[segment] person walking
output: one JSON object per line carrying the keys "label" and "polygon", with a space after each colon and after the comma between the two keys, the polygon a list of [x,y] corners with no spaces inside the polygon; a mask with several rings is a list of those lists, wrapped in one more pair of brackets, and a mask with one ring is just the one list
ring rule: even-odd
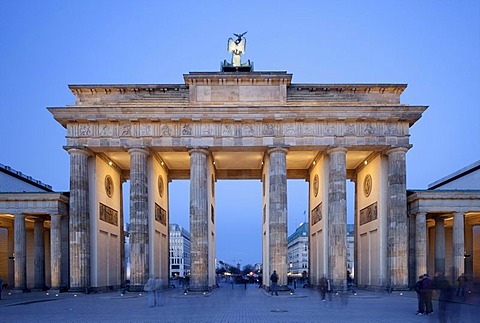
{"label": "person walking", "polygon": [[417,298],[418,306],[416,315],[424,315],[425,313],[425,306],[424,301],[422,297],[422,287],[423,275],[421,275],[416,283],[415,282],[414,289],[417,294]]}
{"label": "person walking", "polygon": [[155,279],[152,277],[148,279],[148,280],[144,287],[144,291],[148,292],[147,293],[147,306],[150,307],[154,307],[155,305]]}
{"label": "person walking", "polygon": [[163,281],[161,278],[157,277],[155,280],[155,288],[154,292],[155,296],[155,305],[157,306],[161,306],[161,294],[163,286]]}
{"label": "person walking", "polygon": [[326,296],[327,288],[328,286],[326,277],[323,275],[321,278],[319,283],[320,287],[321,299],[322,301],[326,301],[325,296]]}
{"label": "person walking", "polygon": [[1,275],[0,276],[0,300],[2,300],[2,296],[3,284],[3,279]]}
{"label": "person walking", "polygon": [[457,283],[456,296],[459,296],[464,297],[465,292],[465,288],[467,280],[463,272],[457,279]]}
{"label": "person walking", "polygon": [[434,281],[434,288],[439,290],[440,292],[438,300],[439,301],[438,305],[439,315],[439,319],[446,322],[448,318],[447,305],[451,299],[452,295],[452,289],[450,284],[446,278],[443,272],[439,272],[435,274]]}
{"label": "person walking", "polygon": [[277,297],[278,295],[278,276],[276,272],[276,270],[274,270],[270,277],[271,282],[272,282],[271,290],[271,294],[272,296],[274,292]]}
{"label": "person walking", "polygon": [[424,274],[422,281],[422,286],[421,291],[423,302],[425,306],[425,315],[429,315],[433,314],[432,293],[433,295],[433,286],[432,282],[429,277],[428,274]]}

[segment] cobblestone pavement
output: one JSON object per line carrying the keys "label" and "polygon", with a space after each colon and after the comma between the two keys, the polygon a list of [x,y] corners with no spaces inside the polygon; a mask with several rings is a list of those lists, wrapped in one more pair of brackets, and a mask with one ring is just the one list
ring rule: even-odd
{"label": "cobblestone pavement", "polygon": [[285,293],[278,296],[272,296],[254,285],[247,285],[246,289],[241,285],[221,284],[219,288],[209,293],[191,293],[184,295],[181,288],[173,288],[162,293],[161,306],[148,308],[146,294],[128,293],[122,296],[119,292],[100,293],[87,295],[68,293],[55,294],[42,292],[36,292],[10,295],[7,291],[3,291],[3,298],[0,302],[0,322],[206,322],[210,323],[221,322],[337,322],[477,322],[480,316],[480,304],[472,293],[465,302],[453,302],[448,304],[446,317],[438,318],[437,303],[434,303],[434,314],[430,316],[415,316],[417,300],[414,292],[394,292],[390,294],[359,290],[356,296],[351,293],[334,295],[331,301],[322,302],[318,291],[310,289],[298,288],[294,294]]}

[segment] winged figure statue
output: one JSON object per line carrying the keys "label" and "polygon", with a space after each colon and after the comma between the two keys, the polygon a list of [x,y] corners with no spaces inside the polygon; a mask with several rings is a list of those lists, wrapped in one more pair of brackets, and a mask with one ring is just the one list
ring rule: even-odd
{"label": "winged figure statue", "polygon": [[234,67],[238,67],[242,65],[241,62],[241,54],[245,53],[246,42],[246,38],[243,36],[248,32],[243,32],[245,33],[237,34],[233,34],[238,38],[234,40],[231,38],[228,39],[228,44],[227,51],[232,53],[232,64]]}

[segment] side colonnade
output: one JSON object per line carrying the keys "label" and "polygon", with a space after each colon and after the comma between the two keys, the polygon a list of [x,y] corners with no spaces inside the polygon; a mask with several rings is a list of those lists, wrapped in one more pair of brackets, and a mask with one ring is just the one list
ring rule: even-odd
{"label": "side colonnade", "polygon": [[422,191],[410,191],[408,197],[408,210],[410,225],[409,237],[411,250],[409,283],[413,285],[418,276],[425,274],[432,276],[442,274],[455,286],[459,276],[463,274],[469,282],[478,281],[480,277],[479,267],[474,264],[478,256],[474,246],[480,235],[480,191],[430,190]]}
{"label": "side colonnade", "polygon": [[68,196],[61,193],[43,192],[33,192],[20,194],[12,193],[2,194],[0,213],[6,214],[0,221],[0,226],[6,229],[6,234],[1,237],[6,240],[6,257],[2,261],[6,273],[3,277],[4,282],[12,291],[47,290],[57,291],[66,290],[68,283]]}

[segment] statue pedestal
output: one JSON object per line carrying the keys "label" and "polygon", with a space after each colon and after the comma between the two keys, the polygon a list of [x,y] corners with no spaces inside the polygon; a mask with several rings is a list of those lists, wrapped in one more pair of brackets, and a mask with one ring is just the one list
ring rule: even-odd
{"label": "statue pedestal", "polygon": [[221,72],[253,72],[253,63],[249,62],[251,61],[249,59],[246,63],[239,65],[241,66],[234,66],[233,64],[229,63],[225,60],[221,65]]}

